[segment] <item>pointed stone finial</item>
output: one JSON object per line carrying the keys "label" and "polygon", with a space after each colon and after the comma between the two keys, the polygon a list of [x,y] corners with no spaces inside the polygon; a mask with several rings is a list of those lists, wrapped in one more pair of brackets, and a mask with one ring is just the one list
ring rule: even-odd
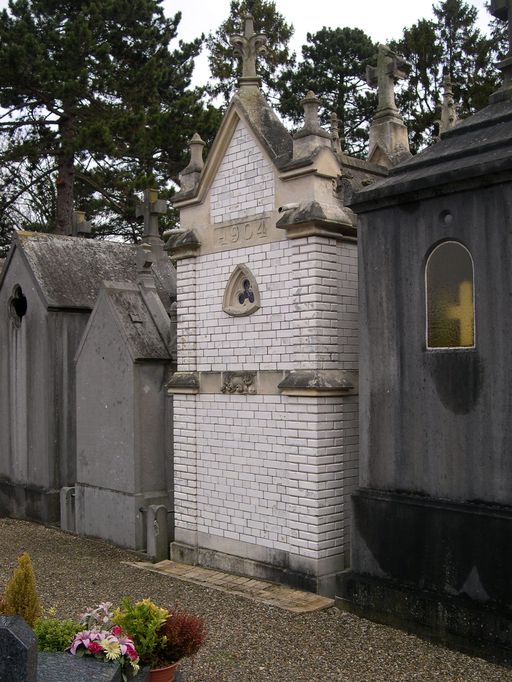
{"label": "pointed stone finial", "polygon": [[197,186],[203,167],[204,169],[203,150],[205,143],[197,132],[196,134],[195,132],[188,144],[190,151],[190,161],[186,168],[182,171],[179,176],[182,192],[187,192],[193,189]]}
{"label": "pointed stone finial", "polygon": [[490,102],[492,103],[512,98],[512,0],[491,0],[489,10],[492,15],[498,19],[503,20],[508,22],[508,27],[509,49],[505,59],[498,64],[498,68],[503,72],[503,85],[498,91],[490,96]]}
{"label": "pointed stone finial", "polygon": [[72,230],[72,236],[76,236],[85,235],[91,234],[92,230],[92,224],[85,219],[86,214],[82,211],[73,211]]}
{"label": "pointed stone finial", "polygon": [[166,201],[158,199],[158,191],[154,189],[146,189],[144,193],[144,201],[136,207],[136,217],[144,217],[143,243],[150,244],[158,244],[162,242],[159,234],[159,216],[166,214],[168,209]]}
{"label": "pointed stone finial", "polygon": [[370,86],[378,89],[378,108],[370,126],[369,137],[369,151],[368,160],[389,167],[393,166],[409,157],[410,153],[408,138],[408,132],[396,105],[394,89],[395,81],[406,77],[409,69],[407,62],[393,53],[387,45],[378,45],[377,67],[367,67],[367,81]]}
{"label": "pointed stone finial", "polygon": [[441,118],[439,122],[439,135],[441,135],[452,128],[457,124],[458,120],[457,108],[454,101],[451,78],[447,73],[443,79],[443,100],[441,114]]}
{"label": "pointed stone finial", "polygon": [[264,54],[266,50],[267,37],[263,34],[256,34],[254,31],[254,18],[249,14],[244,17],[244,33],[231,36],[230,41],[233,47],[234,53],[242,58],[242,76],[239,80],[239,85],[241,88],[245,86],[261,86],[261,79],[257,76],[256,67],[256,57],[260,54]]}
{"label": "pointed stone finial", "polygon": [[317,147],[330,145],[330,134],[321,127],[320,123],[319,110],[321,103],[320,99],[312,91],[308,91],[307,95],[301,102],[304,108],[304,126],[293,135],[293,157],[295,158],[307,156],[313,152]]}
{"label": "pointed stone finial", "polygon": [[343,150],[342,143],[339,134],[339,121],[336,113],[332,112],[330,116],[330,126],[331,142],[331,146],[334,152],[338,154],[342,154]]}

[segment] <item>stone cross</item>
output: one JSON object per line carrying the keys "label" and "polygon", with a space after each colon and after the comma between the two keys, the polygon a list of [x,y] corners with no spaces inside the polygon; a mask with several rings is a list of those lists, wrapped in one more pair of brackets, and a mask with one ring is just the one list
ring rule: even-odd
{"label": "stone cross", "polygon": [[136,217],[144,217],[144,228],[142,241],[146,243],[157,243],[160,241],[159,228],[159,216],[167,213],[167,202],[163,200],[158,200],[158,191],[154,189],[146,189],[144,193],[144,201],[136,207]]}
{"label": "stone cross", "polygon": [[[505,59],[497,65],[503,71],[504,81],[501,91],[506,97],[510,96],[508,92],[512,87],[512,0],[491,0],[490,7],[490,13],[497,18],[508,22],[509,49]],[[492,102],[493,96],[490,97]]]}
{"label": "stone cross", "polygon": [[371,88],[378,88],[378,103],[377,114],[394,114],[398,112],[395,100],[394,91],[395,81],[406,77],[408,72],[409,66],[406,61],[396,55],[385,45],[378,45],[378,56],[377,67],[367,66],[367,81]]}
{"label": "stone cross", "polygon": [[256,34],[254,31],[254,19],[249,13],[244,20],[244,35],[237,34],[230,37],[230,41],[235,54],[242,57],[242,83],[246,79],[253,82],[257,79],[256,66],[256,59],[257,55],[266,52],[266,47],[267,37],[263,34]]}
{"label": "stone cross", "polygon": [[77,236],[80,234],[90,234],[92,230],[92,224],[85,219],[85,212],[81,211],[73,211],[72,228],[72,232],[73,236]]}

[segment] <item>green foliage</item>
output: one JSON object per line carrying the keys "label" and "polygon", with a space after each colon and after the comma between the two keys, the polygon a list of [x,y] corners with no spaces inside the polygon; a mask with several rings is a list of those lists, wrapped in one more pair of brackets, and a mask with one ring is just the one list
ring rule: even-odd
{"label": "green foliage", "polygon": [[[9,11],[3,10],[0,16],[0,104],[6,111],[0,118],[0,157],[2,200],[0,207],[0,229],[19,224],[67,232],[74,207],[99,214],[96,226],[100,234],[116,234],[135,240],[140,232],[133,214],[136,193],[152,184],[168,188],[186,162],[188,140],[197,128],[210,141],[218,123],[217,110],[202,103],[202,92],[189,88],[195,59],[201,47],[201,38],[171,50],[170,44],[177,36],[180,14],[168,19],[164,16],[160,0],[12,0]],[[47,178],[54,193],[53,202],[40,202],[56,208],[51,220],[38,209],[27,212],[22,206],[33,199],[27,194],[30,190],[39,195]]]}
{"label": "green foliage", "polygon": [[34,627],[35,622],[41,613],[41,605],[37,594],[35,576],[30,558],[27,553],[23,553],[18,559],[18,565],[14,570],[12,575],[6,586],[3,597],[2,610],[7,615],[20,615],[32,627]]}
{"label": "green foliage", "polygon": [[344,28],[330,29],[324,27],[315,34],[307,33],[307,43],[302,48],[303,59],[296,68],[286,70],[279,81],[282,94],[279,107],[280,112],[296,123],[303,121],[303,109],[300,102],[309,90],[314,91],[324,105],[321,115],[322,122],[327,125],[330,113],[336,112],[340,125],[340,135],[345,138],[345,147],[352,155],[363,155],[367,147],[369,123],[375,110],[376,98],[374,94],[369,92],[365,77],[366,66],[374,57],[377,49],[368,36],[360,29]]}
{"label": "green foliage", "polygon": [[169,615],[168,611],[157,606],[148,598],[134,603],[128,598],[124,598],[121,603],[121,607],[114,612],[113,622],[121,627],[132,639],[142,664],[155,667],[159,660],[159,653],[165,645],[165,636],[159,631]]}
{"label": "green foliage", "polygon": [[35,624],[34,630],[37,637],[39,651],[52,653],[63,651],[70,646],[76,633],[81,630],[81,624],[69,619],[61,620],[54,618],[38,618]]}
{"label": "green foliage", "polygon": [[257,74],[262,78],[263,90],[269,99],[278,100],[279,92],[276,88],[276,83],[281,72],[292,67],[295,61],[295,54],[289,52],[289,42],[293,34],[293,26],[287,23],[282,15],[277,11],[275,2],[266,0],[231,0],[229,17],[222,23],[215,33],[210,33],[206,42],[209,52],[209,65],[214,80],[207,87],[209,94],[215,97],[221,95],[227,104],[236,90],[238,77],[242,74],[240,59],[234,56],[229,36],[236,34],[243,34],[243,19],[249,12],[254,18],[254,29],[256,33],[264,33],[267,37],[267,52],[258,58]]}
{"label": "green foliage", "polygon": [[422,20],[404,31],[401,39],[392,43],[391,47],[411,64],[412,68],[406,85],[402,88],[397,100],[410,131],[411,148],[414,152],[429,143],[436,137],[437,131],[436,121],[440,118],[439,110],[442,99],[441,85],[444,72],[452,78],[455,101],[459,104],[461,117],[465,117],[487,104],[488,97],[498,86],[497,70],[494,65],[497,58],[496,43],[481,33],[477,27],[477,9],[462,0],[443,0],[434,6],[434,20]]}

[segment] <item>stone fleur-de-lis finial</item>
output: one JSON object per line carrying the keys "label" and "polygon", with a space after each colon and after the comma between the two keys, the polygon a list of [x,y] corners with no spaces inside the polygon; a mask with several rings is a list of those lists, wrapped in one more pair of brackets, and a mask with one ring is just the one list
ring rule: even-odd
{"label": "stone fleur-de-lis finial", "polygon": [[503,72],[503,85],[497,92],[492,94],[490,98],[491,102],[512,98],[512,0],[491,0],[489,10],[492,15],[497,18],[508,22],[508,27],[509,49],[505,59],[498,63],[498,68]]}
{"label": "stone fleur-de-lis finial", "polygon": [[367,66],[367,81],[371,88],[377,88],[378,92],[378,106],[376,115],[382,114],[383,115],[398,113],[394,95],[395,81],[406,78],[409,67],[408,63],[391,51],[390,47],[380,44],[378,48],[377,67]]}
{"label": "stone fleur-de-lis finial", "polygon": [[267,37],[263,34],[256,34],[254,31],[254,18],[249,14],[244,17],[244,35],[237,34],[230,37],[230,41],[236,55],[242,57],[242,76],[239,82],[240,87],[247,85],[260,85],[260,79],[257,75],[256,68],[256,57],[266,52]]}
{"label": "stone fleur-de-lis finial", "polygon": [[450,76],[446,74],[443,79],[443,100],[441,112],[441,118],[439,122],[439,134],[441,135],[455,126],[458,121],[457,109],[453,95],[452,84]]}

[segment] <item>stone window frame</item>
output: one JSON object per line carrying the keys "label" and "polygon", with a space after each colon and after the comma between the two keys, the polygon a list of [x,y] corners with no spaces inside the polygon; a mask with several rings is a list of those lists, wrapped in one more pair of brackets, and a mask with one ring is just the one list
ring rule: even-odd
{"label": "stone window frame", "polygon": [[[453,351],[466,352],[476,349],[476,310],[475,287],[475,263],[470,249],[462,242],[456,239],[449,238],[438,242],[433,245],[428,252],[425,262],[424,271],[425,329],[425,346],[427,351],[436,352]],[[428,291],[428,272],[429,264],[433,255],[441,248],[448,244],[454,244],[462,248],[467,254],[471,263],[472,275],[472,291],[473,313],[473,345],[469,346],[429,346],[429,319],[428,306],[429,302]]]}
{"label": "stone window frame", "polygon": [[[249,316],[261,308],[261,299],[259,290],[256,279],[250,269],[245,264],[237,264],[231,274],[225,289],[223,300],[223,311],[227,314],[233,317],[238,317]],[[244,282],[247,280],[250,284],[250,290],[254,298],[253,302],[246,301],[242,304],[239,300],[239,296],[245,291]]]}

